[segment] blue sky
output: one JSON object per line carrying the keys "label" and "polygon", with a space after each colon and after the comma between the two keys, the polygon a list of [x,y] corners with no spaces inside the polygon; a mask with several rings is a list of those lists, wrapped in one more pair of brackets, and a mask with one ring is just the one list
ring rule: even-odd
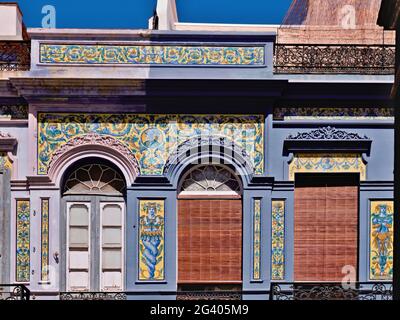
{"label": "blue sky", "polygon": [[[53,5],[56,10],[56,28],[147,28],[148,19],[152,14],[156,4],[156,0],[114,0],[110,1],[98,0],[18,0],[19,4],[23,13],[25,24],[29,27],[41,27],[42,13],[42,7],[46,5]],[[177,0],[179,20],[185,22],[241,23],[280,24],[292,0]],[[3,2],[8,2],[13,0],[8,0]]]}

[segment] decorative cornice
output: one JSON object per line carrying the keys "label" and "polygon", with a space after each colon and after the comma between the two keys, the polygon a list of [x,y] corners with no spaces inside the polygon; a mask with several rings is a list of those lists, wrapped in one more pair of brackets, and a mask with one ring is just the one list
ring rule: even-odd
{"label": "decorative cornice", "polygon": [[104,146],[112,149],[118,152],[125,157],[136,171],[135,174],[138,175],[139,173],[139,166],[137,160],[132,152],[122,143],[116,139],[110,136],[101,135],[94,133],[89,133],[89,134],[78,136],[70,140],[56,151],[53,155],[51,160],[49,164],[49,168],[66,152],[77,147],[87,145],[93,145]]}
{"label": "decorative cornice", "polygon": [[322,127],[318,129],[307,132],[299,132],[296,136],[292,135],[289,135],[286,140],[370,140],[367,136],[362,137],[357,133],[353,133],[342,130],[339,130],[333,127],[328,126],[326,127]]}
{"label": "decorative cornice", "polygon": [[306,132],[301,132],[296,135],[289,135],[284,141],[284,147],[283,154],[286,156],[292,153],[298,153],[311,152],[316,153],[325,152],[329,153],[334,152],[343,152],[345,153],[350,152],[369,155],[370,153],[372,141],[366,136],[361,136],[357,133],[349,132],[343,130],[339,130],[333,127],[328,126]]}

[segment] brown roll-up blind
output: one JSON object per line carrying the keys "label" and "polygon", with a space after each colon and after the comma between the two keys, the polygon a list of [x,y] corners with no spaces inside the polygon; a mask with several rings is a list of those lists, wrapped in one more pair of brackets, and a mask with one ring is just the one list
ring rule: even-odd
{"label": "brown roll-up blind", "polygon": [[296,175],[295,198],[294,261],[294,275],[295,281],[324,281],[339,282],[343,280],[342,268],[346,265],[354,266],[357,271],[358,211],[358,179],[352,175],[330,175],[316,176]]}
{"label": "brown roll-up blind", "polygon": [[178,200],[178,283],[238,283],[242,281],[242,204],[240,199],[216,200],[197,199],[187,200]]}

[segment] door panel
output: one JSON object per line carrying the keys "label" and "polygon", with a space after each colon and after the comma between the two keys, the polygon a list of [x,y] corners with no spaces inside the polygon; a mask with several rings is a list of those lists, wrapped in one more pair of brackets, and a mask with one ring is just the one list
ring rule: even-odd
{"label": "door panel", "polygon": [[325,281],[340,282],[343,278],[342,268],[347,265],[352,265],[357,271],[358,255],[357,247],[358,241],[358,180],[351,175],[322,175],[314,176],[300,175],[296,177],[295,198],[294,263],[294,275],[295,281]]}
{"label": "door panel", "polygon": [[178,203],[178,283],[241,283],[242,279],[242,203],[240,199],[229,199],[223,200],[209,199],[181,200]]}
{"label": "door panel", "polygon": [[89,238],[90,230],[90,212],[91,206],[90,202],[67,202],[67,224],[68,228],[67,235],[67,291],[88,291],[90,288],[89,284],[90,270],[90,242]]}
{"label": "door panel", "polygon": [[119,291],[123,289],[124,255],[124,249],[123,245],[124,241],[124,218],[124,204],[120,202],[104,202],[100,204],[101,218],[101,242],[100,255],[101,259],[100,276],[100,289],[103,291]]}

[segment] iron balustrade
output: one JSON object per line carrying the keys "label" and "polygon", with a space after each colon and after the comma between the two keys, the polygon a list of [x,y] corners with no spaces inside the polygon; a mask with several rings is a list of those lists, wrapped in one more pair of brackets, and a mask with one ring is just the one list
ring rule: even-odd
{"label": "iron balustrade", "polygon": [[60,300],[126,300],[126,293],[124,292],[61,292],[60,295]]}
{"label": "iron balustrade", "polygon": [[366,74],[393,75],[395,72],[395,45],[337,45],[315,44],[275,44],[274,72],[280,74],[311,74],[315,73],[334,74]]}
{"label": "iron balustrade", "polygon": [[61,300],[127,300],[128,296],[135,300],[135,296],[149,296],[150,299],[155,296],[161,297],[169,297],[174,296],[178,300],[242,300],[243,295],[252,295],[253,297],[264,296],[264,299],[268,299],[269,291],[265,290],[257,291],[246,291],[228,290],[222,291],[213,290],[195,291],[189,290],[191,291],[146,291],[142,292],[138,291],[132,292],[125,291],[119,292],[60,292],[59,296]]}
{"label": "iron balustrade", "polygon": [[[156,296],[162,297],[175,296],[177,300],[242,300],[244,295],[252,296],[252,298],[259,299],[280,300],[392,300],[393,289],[392,282],[358,282],[346,284],[331,282],[322,283],[308,282],[282,282],[276,283],[272,282],[270,286],[270,290],[236,291],[147,291],[141,292],[137,291],[133,292],[122,291],[118,292],[59,292],[59,300],[126,300],[130,295],[133,300],[135,296],[149,296],[149,298]],[[30,291],[25,285],[19,284],[8,284],[4,285],[0,285],[0,300],[30,300]]]}
{"label": "iron balustrade", "polygon": [[0,41],[0,71],[26,71],[30,69],[31,51],[31,46],[30,41]]}
{"label": "iron balustrade", "polygon": [[330,283],[296,282],[292,282],[290,283],[271,283],[270,294],[270,300],[392,300],[392,293],[393,291],[391,282],[369,282],[339,283],[332,282]]}
{"label": "iron balustrade", "polygon": [[30,291],[25,285],[21,284],[0,284],[0,300],[30,300]]}

